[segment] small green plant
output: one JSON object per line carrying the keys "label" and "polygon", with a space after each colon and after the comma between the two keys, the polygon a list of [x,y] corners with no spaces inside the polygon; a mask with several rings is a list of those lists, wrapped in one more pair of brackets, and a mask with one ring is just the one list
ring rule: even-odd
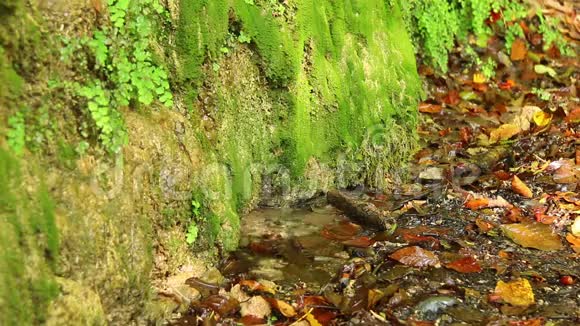
{"label": "small green plant", "polygon": [[553,98],[552,97],[551,93],[546,90],[539,88],[533,88],[532,91],[533,95],[534,94],[540,99],[544,101],[549,101]]}
{"label": "small green plant", "polygon": [[7,141],[10,148],[15,154],[20,155],[23,153],[25,146],[25,138],[26,134],[25,129],[25,123],[24,116],[21,112],[17,112],[17,113],[8,118],[8,123],[9,129],[7,133]]}
{"label": "small green plant", "polygon": [[570,56],[574,56],[575,54],[571,48],[566,42],[564,38],[557,28],[558,20],[554,18],[550,17],[547,18],[543,16],[542,12],[538,10],[537,15],[539,22],[538,31],[542,34],[543,40],[543,47],[545,51],[552,46],[556,46],[563,55]]}
{"label": "small green plant", "polygon": [[240,43],[244,43],[248,44],[252,42],[251,38],[242,31],[241,30],[239,37],[238,35],[238,40]]}
{"label": "small green plant", "polygon": [[189,226],[187,230],[186,237],[186,242],[190,245],[192,245],[197,240],[198,234],[198,228],[195,222],[192,221]]}
{"label": "small green plant", "polygon": [[199,230],[197,224],[202,217],[201,214],[201,210],[202,206],[200,202],[195,199],[192,199],[191,204],[192,205],[191,210],[193,217],[188,227],[186,235],[186,242],[191,245],[195,242],[198,236]]}
{"label": "small green plant", "polygon": [[497,63],[490,57],[489,57],[481,67],[481,71],[482,73],[488,80],[494,77],[496,72]]}
{"label": "small green plant", "polygon": [[117,153],[127,140],[124,122],[118,108],[141,104],[150,105],[156,100],[168,107],[173,107],[173,97],[171,92],[167,74],[164,68],[156,64],[151,48],[150,41],[154,36],[153,15],[164,13],[164,9],[157,0],[132,1],[128,0],[107,0],[110,16],[111,26],[106,25],[95,31],[91,38],[83,38],[78,41],[64,40],[65,46],[61,52],[63,58],[68,58],[77,50],[87,48],[94,58],[95,65],[93,69],[96,76],[93,80],[78,88],[78,94],[87,99],[88,110],[99,132],[99,138],[104,147],[110,152]]}

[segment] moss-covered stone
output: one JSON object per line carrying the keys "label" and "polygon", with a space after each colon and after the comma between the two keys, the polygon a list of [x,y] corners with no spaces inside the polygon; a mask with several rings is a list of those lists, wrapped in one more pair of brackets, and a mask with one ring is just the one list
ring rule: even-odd
{"label": "moss-covered stone", "polygon": [[21,325],[45,322],[48,305],[59,293],[58,287],[54,279],[54,274],[57,270],[57,265],[59,250],[59,236],[54,217],[54,205],[45,187],[40,184],[25,186],[18,160],[5,150],[0,148],[0,245],[1,249],[0,254],[0,323],[4,325]]}

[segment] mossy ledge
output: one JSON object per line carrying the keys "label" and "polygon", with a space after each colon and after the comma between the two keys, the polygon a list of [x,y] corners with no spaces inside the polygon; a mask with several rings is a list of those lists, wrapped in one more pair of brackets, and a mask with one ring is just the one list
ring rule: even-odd
{"label": "mossy ledge", "polygon": [[[155,55],[151,63],[168,71],[175,107],[167,108],[158,102],[110,108],[122,117],[128,143],[115,156],[105,152],[99,143],[98,128],[92,125],[85,101],[74,92],[73,82],[84,84],[97,77],[105,88],[116,84],[94,65],[97,61],[87,45],[71,46],[70,39],[93,36],[95,30],[114,30],[104,1],[9,1],[2,12],[0,26],[0,83],[10,86],[0,90],[0,184],[0,242],[5,249],[0,259],[0,324],[59,324],[126,324],[160,319],[153,294],[159,281],[187,266],[211,265],[221,252],[235,249],[239,237],[240,215],[259,204],[288,205],[332,188],[359,185],[384,187],[386,176],[397,176],[415,146],[416,109],[421,90],[412,47],[404,26],[397,1],[371,0],[294,0],[277,7],[271,0],[222,0],[168,1],[163,12],[147,15],[155,29],[149,51]],[[193,245],[186,244],[186,231],[193,226],[199,233]],[[83,64],[66,64],[61,57],[65,53]],[[15,143],[21,147],[19,153],[9,150]],[[91,309],[76,304],[83,298]],[[195,212],[192,202],[202,204]],[[68,35],[68,44],[59,35]]]}

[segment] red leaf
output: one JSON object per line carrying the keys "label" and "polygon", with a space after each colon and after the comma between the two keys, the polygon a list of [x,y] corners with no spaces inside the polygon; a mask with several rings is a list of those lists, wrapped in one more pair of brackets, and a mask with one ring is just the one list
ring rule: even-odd
{"label": "red leaf", "polygon": [[478,273],[482,271],[482,269],[480,265],[477,260],[476,260],[472,257],[468,256],[463,258],[462,258],[445,265],[445,267],[452,269],[461,273]]}
{"label": "red leaf", "polygon": [[344,241],[341,243],[347,246],[361,248],[366,248],[370,246],[375,243],[375,241],[367,236],[364,236],[360,237]]}
{"label": "red leaf", "polygon": [[330,224],[325,226],[321,232],[322,236],[327,239],[331,240],[335,240],[342,241],[349,240],[356,236],[361,229],[359,225],[346,221],[339,224]]}
{"label": "red leaf", "polygon": [[417,246],[410,246],[398,250],[391,254],[389,257],[400,262],[405,265],[415,267],[424,267],[429,266],[440,267],[440,263],[438,257],[432,252],[428,250],[423,249]]}
{"label": "red leaf", "polygon": [[495,199],[487,198],[476,198],[472,199],[465,203],[465,207],[470,209],[472,210],[476,210],[484,208],[501,207],[512,207],[512,205],[504,199],[499,196]]}

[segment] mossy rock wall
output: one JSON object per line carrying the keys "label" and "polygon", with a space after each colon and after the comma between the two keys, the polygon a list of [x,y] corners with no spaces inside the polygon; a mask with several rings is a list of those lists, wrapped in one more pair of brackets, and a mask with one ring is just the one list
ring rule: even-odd
{"label": "mossy rock wall", "polygon": [[[292,202],[328,188],[363,184],[373,187],[384,187],[385,175],[397,173],[415,146],[416,104],[421,92],[411,45],[404,27],[397,2],[388,3],[382,0],[346,1],[288,1],[285,7],[270,1],[219,1],[181,1],[172,14],[178,20],[175,44],[178,60],[175,65],[176,87],[184,104],[198,121],[207,141],[208,150],[215,152],[218,164],[222,164],[228,175],[230,197],[218,199],[238,211],[251,207],[261,198],[268,197],[272,203]],[[235,235],[236,227],[231,234],[223,227],[217,238],[228,239]],[[213,188],[204,186],[205,192],[216,192]]]}
{"label": "mossy rock wall", "polygon": [[[397,2],[380,0],[293,0],[282,2],[259,0],[224,0],[168,1],[169,16],[160,15],[156,37],[152,42],[158,63],[169,71],[175,107],[166,109],[159,103],[115,108],[123,118],[129,141],[116,156],[103,152],[94,133],[85,104],[65,85],[89,79],[83,74],[92,68],[63,65],[60,35],[89,35],[101,24],[108,24],[106,7],[94,7],[101,2],[72,1],[32,2],[13,0],[7,3],[0,24],[0,82],[7,86],[0,89],[0,203],[0,242],[4,250],[0,260],[0,324],[59,324],[127,324],[132,321],[151,322],[148,310],[158,280],[177,272],[182,265],[209,264],[222,252],[234,249],[238,243],[241,214],[259,204],[289,205],[331,188],[355,185],[383,186],[386,174],[394,176],[415,146],[416,107],[420,89],[412,48],[402,23]],[[14,128],[9,119],[20,114],[24,148],[21,153],[10,152],[9,135]],[[187,227],[195,225],[200,232],[193,246],[185,243]],[[200,215],[192,214],[192,200],[202,203]],[[83,310],[78,298],[84,298],[92,308]],[[90,143],[89,150],[79,151],[79,143]]]}

